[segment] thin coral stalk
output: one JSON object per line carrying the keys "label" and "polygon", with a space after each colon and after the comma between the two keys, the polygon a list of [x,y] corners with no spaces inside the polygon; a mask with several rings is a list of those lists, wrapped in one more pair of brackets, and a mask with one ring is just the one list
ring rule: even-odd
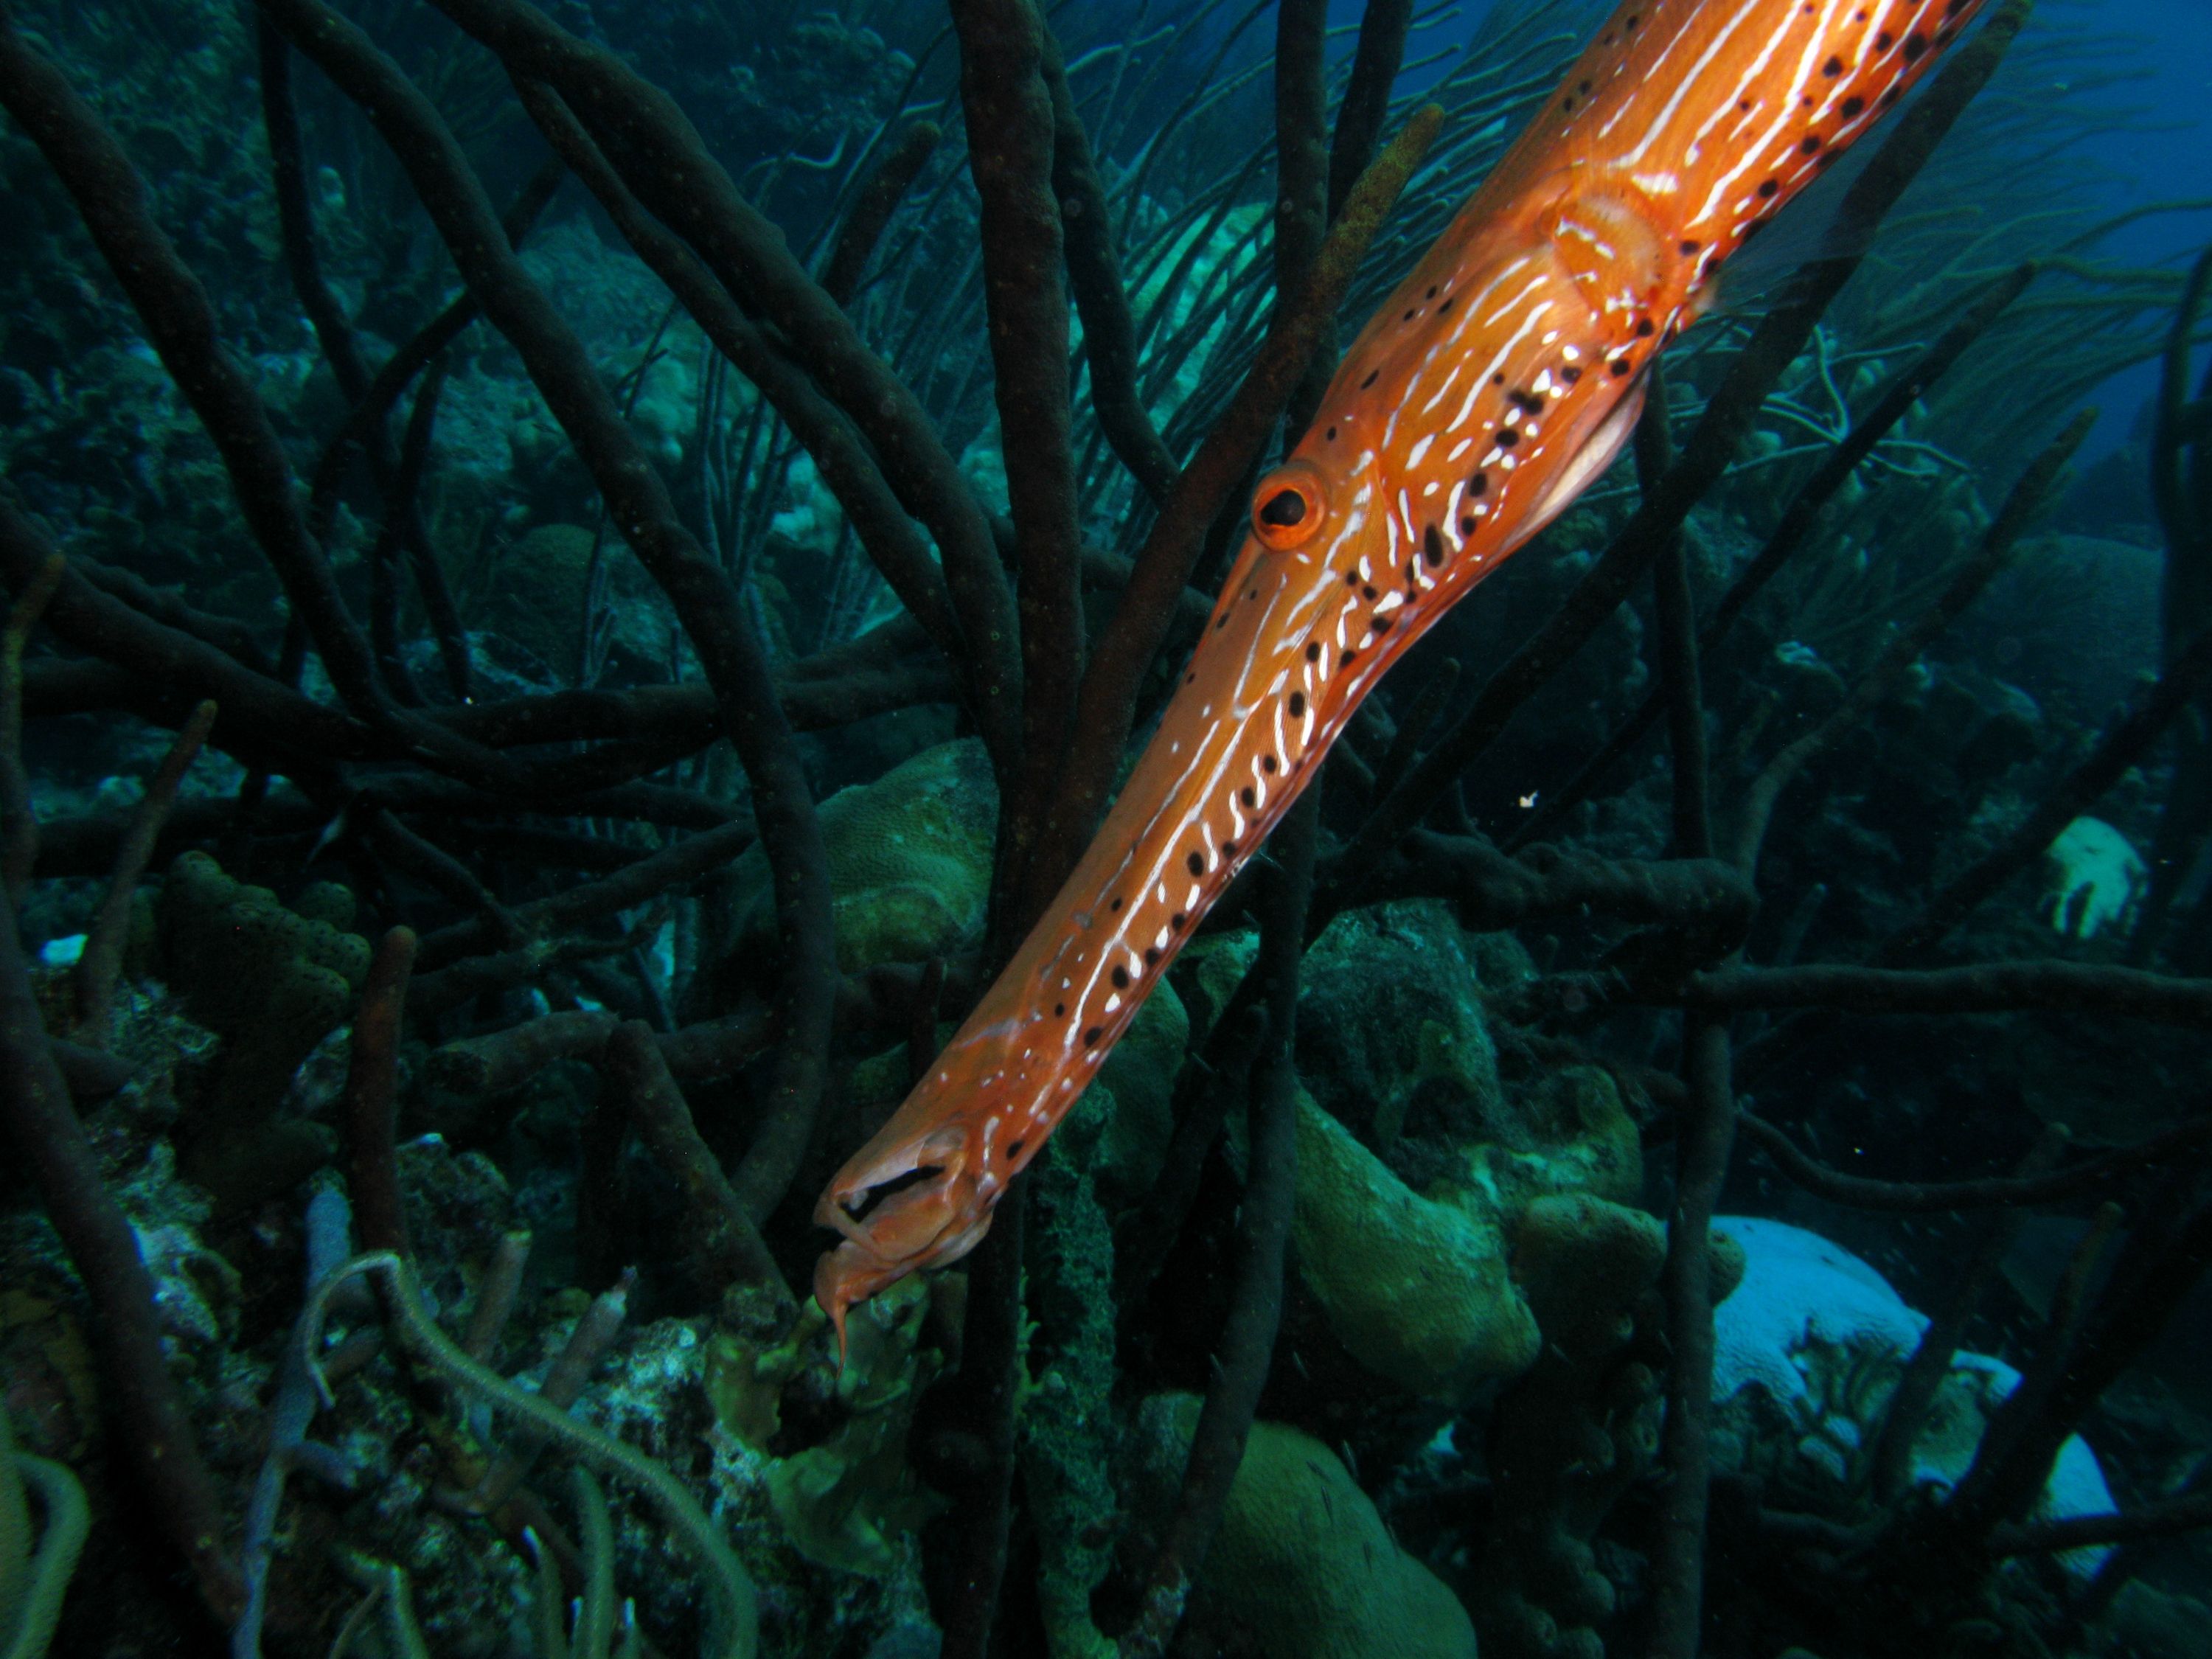
{"label": "thin coral stalk", "polygon": [[700,1567],[714,1605],[711,1650],[717,1659],[752,1659],[757,1650],[758,1613],[752,1583],[711,1519],[669,1469],[631,1447],[573,1418],[540,1397],[519,1389],[468,1356],[441,1330],[425,1309],[421,1287],[409,1262],[394,1253],[384,1250],[358,1256],[329,1280],[312,1304],[301,1340],[319,1376],[318,1352],[321,1324],[334,1290],[354,1276],[382,1274],[393,1293],[386,1299],[387,1313],[408,1351],[449,1381],[479,1396],[496,1410],[526,1423],[581,1460],[634,1487],[653,1504]]}
{"label": "thin coral stalk", "polygon": [[113,994],[127,943],[136,890],[175,800],[184,773],[197,757],[216,721],[218,706],[205,700],[196,706],[146,787],[118,849],[109,884],[88,932],[74,976],[77,1023],[74,1039],[104,1048],[111,1035]]}

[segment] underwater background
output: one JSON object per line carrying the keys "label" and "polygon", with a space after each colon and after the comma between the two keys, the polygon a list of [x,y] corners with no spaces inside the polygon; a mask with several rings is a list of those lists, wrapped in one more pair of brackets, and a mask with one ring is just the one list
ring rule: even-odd
{"label": "underwater background", "polygon": [[[1291,544],[1279,468],[1390,296],[1485,179],[1589,42],[1639,21],[1589,0],[0,0],[0,1656],[713,1656],[1818,1659],[2212,1655],[2212,9],[2199,0],[1987,0],[1893,112],[1749,246],[1661,358],[1620,456],[1364,697],[1273,842],[1237,847],[1135,972],[1097,1081],[1017,1127],[1011,1181],[956,1200],[942,1139],[848,1190],[839,1174],[934,1071],[1085,848],[1146,742],[1200,731],[1169,708],[1241,546]],[[996,1134],[996,1075],[951,1091],[955,1125]],[[988,1236],[885,1243],[939,1201]]]}

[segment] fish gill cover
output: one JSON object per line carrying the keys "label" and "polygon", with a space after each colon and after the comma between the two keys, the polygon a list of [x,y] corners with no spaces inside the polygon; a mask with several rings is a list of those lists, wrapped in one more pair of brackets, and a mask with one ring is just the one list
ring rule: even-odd
{"label": "fish gill cover", "polygon": [[2183,16],[2128,38],[2118,0],[1515,0],[732,4],[732,0],[5,0],[0,6],[0,1654],[955,1656],[2160,1656],[2210,1651],[2212,1248],[2212,267]]}

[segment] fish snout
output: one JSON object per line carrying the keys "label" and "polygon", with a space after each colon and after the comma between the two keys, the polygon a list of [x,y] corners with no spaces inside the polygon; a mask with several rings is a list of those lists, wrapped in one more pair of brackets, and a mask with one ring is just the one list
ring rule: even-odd
{"label": "fish snout", "polygon": [[816,1220],[843,1235],[843,1242],[818,1261],[814,1294],[836,1329],[842,1360],[846,1310],[918,1269],[957,1259],[981,1239],[991,1215],[970,1170],[969,1137],[961,1127],[948,1124],[915,1139],[881,1151],[867,1148],[838,1173],[816,1206]]}

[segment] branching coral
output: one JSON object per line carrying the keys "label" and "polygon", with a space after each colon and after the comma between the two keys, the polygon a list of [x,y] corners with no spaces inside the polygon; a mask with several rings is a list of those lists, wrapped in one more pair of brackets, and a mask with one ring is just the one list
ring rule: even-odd
{"label": "branching coral", "polygon": [[[10,1659],[45,1659],[59,1619],[61,1605],[90,1528],[83,1487],[66,1465],[24,1452],[17,1447],[4,1410],[0,1410],[0,1652]],[[28,1493],[36,1493],[40,1516],[34,1536]]]}
{"label": "branching coral", "polygon": [[[1139,8],[596,9],[589,37],[524,0],[331,9],[264,0],[258,34],[185,6],[0,15],[1,157],[33,229],[0,349],[0,868],[26,938],[80,930],[59,878],[131,872],[113,886],[83,980],[123,961],[136,870],[160,836],[163,974],[222,1042],[178,1132],[243,1235],[289,1212],[252,1201],[287,1191],[336,1150],[313,1118],[287,1116],[301,1059],[348,1019],[385,939],[357,1020],[349,1174],[373,1243],[399,1244],[402,1137],[439,1127],[514,1170],[563,1243],[580,1201],[593,1249],[639,1244],[640,1296],[714,1306],[671,1337],[666,1389],[710,1394],[751,1509],[578,1425],[562,1411],[611,1328],[604,1298],[534,1403],[484,1364],[490,1336],[454,1345],[417,1298],[448,1262],[391,1252],[356,1261],[384,1292],[395,1346],[523,1423],[475,1500],[524,1498],[547,1444],[635,1486],[703,1573],[723,1652],[854,1607],[920,1553],[951,1656],[1176,1641],[1193,1583],[1201,1626],[1244,1619],[1273,1651],[1583,1653],[1641,1619],[1658,1659],[1693,1650],[1702,1599],[1759,1605],[1704,1539],[1711,1486],[1700,1368],[1712,1336],[1713,1262],[1701,1215],[1729,1177],[1741,1090],[1759,1087],[1745,1135],[1822,1199],[1900,1213],[2114,1198],[2130,1237],[2111,1287],[2028,1368],[1958,1506],[1915,1533],[1890,1512],[1783,1514],[1723,1480],[1711,1523],[1781,1580],[1907,1586],[1944,1618],[2008,1583],[1998,1559],[2082,1543],[2028,1514],[2039,1458],[2064,1438],[2172,1305],[2204,1239],[2201,1122],[2049,1173],[1941,1178],[2002,1142],[1947,1142],[1950,1036],[2091,1017],[2126,1033],[2206,1024],[2212,991],[2146,927],[2127,969],[2095,941],[2007,930],[1990,902],[2092,810],[2143,840],[2134,769],[2203,702],[2212,635],[2170,629],[2157,680],[2101,736],[2062,708],[1927,867],[1807,874],[1816,833],[1897,830],[1869,784],[1936,629],[1973,596],[1929,550],[1991,564],[2042,489],[1980,535],[1987,479],[2013,477],[2100,367],[2140,354],[2177,295],[2158,483],[2198,542],[2202,273],[2098,271],[2097,227],[2017,204],[2023,77],[2090,48],[2008,3],[1844,191],[1839,231],[1762,319],[1717,319],[1670,358],[1626,472],[1471,606],[1507,625],[1370,702],[1332,762],[1327,820],[1280,843],[1290,870],[1318,847],[1311,912],[1273,872],[1226,902],[1262,914],[1266,943],[1208,943],[1164,989],[1041,1176],[1025,1247],[1018,1196],[967,1276],[884,1298],[844,1381],[784,1302],[811,1241],[787,1202],[872,1126],[1090,836],[1210,597],[1247,479],[1328,375],[1331,343],[1397,280],[1574,48],[1589,7],[1497,7],[1462,44],[1447,15],[1376,0],[1346,41],[1317,4],[1200,5],[1164,31]],[[164,1369],[150,1285],[97,1159],[161,1121],[106,1067],[49,1037],[59,981],[2,963],[9,1150],[37,1170],[161,1528],[225,1621],[247,1605],[228,1550],[234,1512],[246,1589],[260,1593],[289,1461],[314,1463],[300,1414],[313,1341],[276,1380],[270,1450],[252,1498],[210,1443],[228,1407],[180,1395]],[[214,767],[185,777],[175,811],[46,813],[127,719],[205,733]],[[564,1628],[559,1540],[541,1535],[536,1639],[594,1656],[623,1642],[603,1495],[578,1475],[583,1605]],[[1162,1531],[1118,1537],[1106,1449],[1135,1401],[1202,1387],[1159,1444]],[[449,1588],[386,1549],[350,1559],[368,1590],[344,1638],[410,1651],[410,1604]],[[1825,1080],[1917,1064],[1934,1100],[1850,1119],[1865,1167],[1835,1168]],[[1420,1490],[1427,1453],[1486,1438],[1492,1483],[1474,1498]],[[1641,1198],[1640,1129],[1681,1154],[1661,1295],[1662,1224]],[[1822,629],[1820,702],[1772,655],[1768,609]],[[797,1543],[758,1613],[721,1530]],[[249,1307],[288,1302],[296,1269],[235,1247]],[[1932,1016],[1923,1042],[1832,1045],[1845,1021]],[[2154,1534],[2198,1522],[2188,1496],[2107,1524]],[[485,1269],[495,1334],[522,1279],[519,1249]],[[1625,723],[1566,787],[1566,732]],[[208,91],[253,76],[257,136]],[[101,715],[81,768],[48,722]],[[435,1109],[407,1062],[418,1040],[441,1044]],[[1851,1641],[1881,1653],[1921,1628],[1868,1619]],[[309,1284],[324,1278],[332,1195],[314,1204]],[[1972,191],[1995,210],[1970,217],[1903,188]],[[1395,1386],[1346,1388],[1331,1343]],[[1623,765],[1664,719],[1666,763]]]}

